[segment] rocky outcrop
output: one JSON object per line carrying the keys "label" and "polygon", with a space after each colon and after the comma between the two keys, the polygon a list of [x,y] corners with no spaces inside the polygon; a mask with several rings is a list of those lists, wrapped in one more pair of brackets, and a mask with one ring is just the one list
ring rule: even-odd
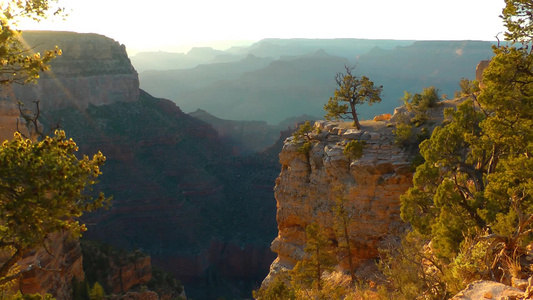
{"label": "rocky outcrop", "polygon": [[[340,237],[336,233],[334,207],[340,191],[345,199],[346,205],[352,213],[348,227],[350,246],[356,268],[378,257],[378,248],[391,236],[397,236],[406,228],[400,218],[399,196],[411,186],[410,152],[395,146],[391,127],[386,126],[386,122],[365,121],[361,130],[343,127],[338,123],[321,121],[314,124],[319,133],[313,133],[311,137],[314,144],[308,155],[297,149],[303,144],[291,137],[287,139],[280,155],[281,172],[276,182],[275,193],[277,208],[278,235],[272,243],[271,249],[279,255],[271,266],[271,271],[265,282],[267,282],[281,270],[293,268],[297,261],[302,259],[306,242],[305,229],[310,223],[317,222],[322,225],[332,240],[339,241]],[[343,154],[344,146],[351,140],[366,141],[362,158],[351,160]],[[347,262],[341,259],[340,266],[347,269]]]}
{"label": "rocky outcrop", "polygon": [[46,246],[33,251],[26,255],[24,259],[19,262],[20,269],[25,270],[24,275],[21,279],[15,282],[14,290],[19,290],[24,294],[45,293],[49,293],[59,300],[71,299],[72,295],[72,289],[71,284],[74,277],[78,280],[83,281],[85,277],[82,264],[82,253],[79,241],[66,232],[53,234],[46,242]]}
{"label": "rocky outcrop", "polygon": [[137,73],[131,64],[126,52],[125,46],[109,38],[95,34],[83,34],[67,32],[37,32],[31,31],[22,33],[22,40],[36,52],[43,52],[58,46],[62,51],[62,55],[53,60],[51,64],[51,70],[44,73],[36,84],[29,84],[22,86],[13,86],[18,100],[30,105],[32,101],[39,100],[42,110],[55,110],[70,107],[75,107],[79,109],[84,109],[91,105],[103,105],[118,102],[126,102],[137,101],[139,97],[139,82]]}
{"label": "rocky outcrop", "polygon": [[122,292],[130,290],[134,286],[147,283],[151,280],[152,276],[151,269],[151,261],[150,256],[144,256],[136,259],[129,264],[122,266],[116,266],[116,271],[109,275],[109,280],[113,288],[113,292]]}
{"label": "rocky outcrop", "polygon": [[481,60],[476,67],[475,78],[478,82],[482,82],[483,80],[483,73],[485,69],[489,66],[490,62],[490,60]]}
{"label": "rocky outcrop", "polygon": [[528,297],[524,297],[524,292],[520,289],[496,282],[483,280],[479,280],[469,284],[465,289],[454,296],[451,300],[473,300],[506,299],[522,300],[523,299],[532,299]]}

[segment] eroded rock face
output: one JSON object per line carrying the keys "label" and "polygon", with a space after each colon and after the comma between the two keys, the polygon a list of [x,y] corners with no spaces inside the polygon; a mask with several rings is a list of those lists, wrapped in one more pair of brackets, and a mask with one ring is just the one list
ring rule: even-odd
{"label": "eroded rock face", "polygon": [[22,33],[22,39],[31,47],[35,47],[34,52],[42,52],[52,49],[57,45],[62,51],[62,55],[53,60],[51,64],[51,70],[44,73],[39,79],[37,84],[29,84],[22,86],[14,86],[15,93],[18,99],[32,107],[32,101],[39,100],[41,109],[46,110],[55,110],[70,107],[75,107],[79,109],[84,109],[91,105],[97,106],[119,102],[130,102],[139,100],[139,82],[137,73],[131,64],[126,52],[125,46],[107,37],[95,34],[83,34],[67,32],[43,32],[31,31]]}
{"label": "eroded rock face", "polygon": [[[362,130],[339,128],[336,123],[322,121],[315,124],[322,133],[312,135],[313,140],[318,140],[307,156],[297,150],[303,142],[295,142],[292,137],[287,139],[280,155],[282,170],[276,182],[275,195],[277,202],[277,218],[279,234],[272,243],[271,249],[279,255],[273,264],[267,282],[281,270],[293,268],[297,261],[302,259],[306,242],[305,228],[314,221],[324,226],[326,232],[334,241],[340,239],[335,230],[335,220],[334,208],[339,190],[343,191],[347,206],[352,214],[348,228],[352,255],[355,259],[355,267],[362,265],[378,256],[378,249],[388,236],[397,236],[406,228],[400,218],[400,208],[399,197],[410,187],[412,180],[409,152],[395,146],[392,131],[384,122],[364,122]],[[343,154],[344,146],[351,140],[366,140],[363,156],[359,159],[351,161]],[[347,268],[347,262],[341,260],[341,267]]]}
{"label": "eroded rock face", "polygon": [[0,141],[4,141],[13,137],[13,133],[17,131],[17,122],[19,119],[19,112],[13,91],[12,86],[0,86]]}
{"label": "eroded rock face", "polygon": [[131,263],[125,266],[117,267],[115,272],[110,275],[109,281],[113,288],[113,292],[124,292],[130,290],[134,286],[141,284],[145,284],[149,282],[152,277],[151,266],[151,260],[149,256],[147,256],[138,259]]}
{"label": "eroded rock face", "polygon": [[19,262],[20,270],[32,270],[25,273],[23,278],[16,282],[15,290],[21,290],[22,294],[45,293],[50,293],[57,299],[72,299],[72,288],[71,283],[74,278],[82,282],[85,277],[82,264],[82,253],[79,241],[66,232],[52,234],[46,243],[48,247],[42,247],[29,253],[24,259]]}

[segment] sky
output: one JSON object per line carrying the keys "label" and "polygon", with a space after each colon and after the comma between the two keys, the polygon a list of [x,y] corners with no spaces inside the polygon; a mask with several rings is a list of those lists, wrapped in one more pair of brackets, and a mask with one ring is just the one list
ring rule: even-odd
{"label": "sky", "polygon": [[126,45],[129,54],[141,51],[186,51],[192,46],[213,46],[222,50],[233,44],[248,43],[265,38],[349,38],[425,40],[494,40],[497,33],[505,31],[500,16],[505,0],[296,0],[270,0],[266,1],[248,0],[59,0],[69,14],[65,20],[58,18],[38,23],[21,23],[19,28],[29,30],[55,30],[99,33]]}

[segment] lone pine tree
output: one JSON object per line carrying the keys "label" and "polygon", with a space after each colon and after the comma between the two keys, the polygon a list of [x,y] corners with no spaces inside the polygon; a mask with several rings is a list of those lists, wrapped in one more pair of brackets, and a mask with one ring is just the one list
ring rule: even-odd
{"label": "lone pine tree", "polygon": [[373,82],[366,76],[359,77],[353,74],[354,67],[349,67],[345,66],[345,73],[338,73],[335,77],[337,87],[334,92],[334,96],[330,98],[328,102],[324,106],[326,113],[325,118],[329,120],[334,119],[349,119],[353,120],[354,125],[358,130],[362,126],[360,125],[356,108],[356,105],[367,103],[370,105],[377,102],[381,102],[381,94],[383,87],[381,86],[375,86]]}

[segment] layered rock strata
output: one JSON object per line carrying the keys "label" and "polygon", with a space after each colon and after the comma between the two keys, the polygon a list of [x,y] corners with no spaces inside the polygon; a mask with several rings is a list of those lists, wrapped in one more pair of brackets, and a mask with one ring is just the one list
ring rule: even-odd
{"label": "layered rock strata", "polygon": [[[412,180],[409,152],[395,145],[391,126],[387,128],[387,122],[379,122],[365,121],[361,130],[343,128],[343,124],[321,121],[315,123],[316,132],[310,135],[313,146],[308,154],[298,150],[304,141],[295,141],[292,136],[287,139],[280,155],[281,172],[276,182],[275,193],[277,208],[278,235],[272,243],[271,248],[278,256],[271,266],[271,271],[265,282],[266,283],[281,270],[292,269],[297,262],[303,258],[306,242],[305,227],[314,222],[321,224],[331,239],[338,242],[342,239],[337,232],[334,209],[337,199],[343,198],[350,215],[348,227],[350,247],[356,268],[378,257],[378,250],[390,236],[397,236],[406,229],[400,218],[399,196],[410,187]],[[366,141],[362,157],[352,161],[343,153],[345,145],[352,140]],[[340,260],[340,267],[348,268],[346,260]]]}
{"label": "layered rock strata", "polygon": [[70,107],[84,109],[91,105],[97,106],[119,102],[130,102],[139,100],[139,81],[137,73],[131,64],[126,52],[125,46],[107,37],[95,34],[82,34],[67,32],[47,32],[31,31],[22,33],[21,39],[35,52],[44,52],[58,46],[62,51],[62,55],[53,60],[51,64],[51,69],[43,74],[36,84],[27,84],[23,86],[14,86],[16,97],[20,100],[33,108],[32,101],[40,100],[41,110],[55,110]]}

